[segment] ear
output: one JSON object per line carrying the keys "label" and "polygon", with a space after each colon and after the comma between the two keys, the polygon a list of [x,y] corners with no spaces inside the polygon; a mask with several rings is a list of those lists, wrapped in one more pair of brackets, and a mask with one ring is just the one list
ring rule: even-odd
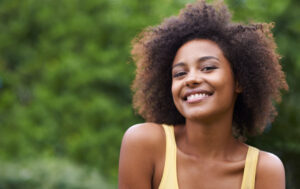
{"label": "ear", "polygon": [[238,82],[236,80],[235,85],[235,92],[238,93],[242,93],[243,89],[242,91],[242,88]]}

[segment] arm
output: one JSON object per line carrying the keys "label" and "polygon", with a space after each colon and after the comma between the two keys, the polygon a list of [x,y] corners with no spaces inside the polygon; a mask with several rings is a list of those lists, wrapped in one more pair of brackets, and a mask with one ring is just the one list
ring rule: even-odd
{"label": "arm", "polygon": [[257,167],[256,184],[256,189],[285,189],[285,174],[284,167],[281,161],[278,157],[273,154],[265,152],[260,152],[260,155]]}
{"label": "arm", "polygon": [[152,180],[154,171],[155,161],[155,157],[157,154],[157,145],[159,141],[157,138],[160,135],[157,135],[157,127],[156,127],[149,123],[145,123],[130,127],[124,135],[122,142],[119,163],[119,189],[148,189],[152,188]]}

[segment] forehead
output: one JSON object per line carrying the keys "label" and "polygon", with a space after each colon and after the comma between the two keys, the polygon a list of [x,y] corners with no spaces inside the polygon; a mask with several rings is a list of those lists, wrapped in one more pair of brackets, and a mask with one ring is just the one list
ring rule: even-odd
{"label": "forehead", "polygon": [[206,56],[212,56],[220,59],[224,59],[223,51],[220,48],[216,43],[210,40],[202,39],[194,39],[196,40],[192,40],[182,45],[178,50],[175,56],[173,64],[178,62],[181,61],[187,61],[190,59],[200,58]]}

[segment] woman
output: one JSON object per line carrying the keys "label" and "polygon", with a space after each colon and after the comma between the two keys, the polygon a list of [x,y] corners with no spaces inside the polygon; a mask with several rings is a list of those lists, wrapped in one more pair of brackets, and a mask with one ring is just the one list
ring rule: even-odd
{"label": "woman", "polygon": [[147,122],[133,126],[125,133],[122,143],[119,168],[119,189],[145,189],[149,188],[160,189],[228,188],[233,189],[243,188],[252,189],[280,189],[285,188],[285,179],[284,168],[279,158],[270,153],[262,151],[243,143],[245,136],[261,133],[267,124],[271,123],[276,113],[272,103],[273,100],[280,101],[280,89],[287,89],[285,78],[278,61],[279,57],[275,50],[276,46],[270,30],[273,26],[269,24],[254,24],[246,25],[232,22],[230,13],[224,3],[208,4],[202,1],[186,6],[177,17],[171,17],[158,26],[145,29],[133,43],[132,53],[137,65],[136,77],[133,84],[134,94],[134,106]]}

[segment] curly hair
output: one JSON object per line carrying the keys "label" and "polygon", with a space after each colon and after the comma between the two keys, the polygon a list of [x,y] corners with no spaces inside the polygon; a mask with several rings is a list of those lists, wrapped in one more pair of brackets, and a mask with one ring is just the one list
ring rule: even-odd
{"label": "curly hair", "polygon": [[215,42],[222,50],[225,56],[230,63],[235,79],[243,90],[236,99],[233,116],[233,128],[238,136],[256,135],[262,132],[266,126],[272,122],[277,113],[273,105],[273,101],[279,102],[281,99],[281,95],[280,91],[283,89],[287,90],[288,86],[285,79],[285,75],[279,62],[280,57],[276,52],[276,45],[271,30],[274,24],[260,23],[253,23],[249,24],[235,23],[231,21],[231,15],[226,5],[222,2],[208,4],[203,0],[187,5],[178,16],[173,16],[164,20],[160,25],[147,28],[132,41],[133,47],[131,54],[137,66],[135,79],[133,82],[132,88],[134,93],[133,100],[133,106],[146,121],[159,123],[172,124],[181,124],[185,123],[185,118],[179,113],[174,104],[171,91],[172,80],[171,71],[171,65],[178,49],[185,43],[194,39],[207,39]]}

